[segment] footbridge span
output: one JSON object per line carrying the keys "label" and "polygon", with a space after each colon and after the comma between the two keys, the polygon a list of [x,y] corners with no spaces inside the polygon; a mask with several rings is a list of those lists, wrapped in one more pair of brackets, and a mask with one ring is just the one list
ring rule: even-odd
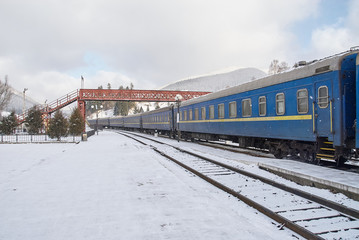
{"label": "footbridge span", "polygon": [[[181,91],[159,90],[134,90],[126,89],[122,90],[102,89],[77,89],[53,101],[48,104],[37,106],[42,112],[45,117],[52,113],[68,105],[77,101],[80,110],[85,120],[86,108],[86,101],[125,101],[148,102],[174,102],[177,100],[175,98],[178,94],[182,96],[182,101],[201,96],[209,93],[210,92],[192,91]],[[19,123],[23,123],[27,116],[30,109],[29,109],[17,118]]]}

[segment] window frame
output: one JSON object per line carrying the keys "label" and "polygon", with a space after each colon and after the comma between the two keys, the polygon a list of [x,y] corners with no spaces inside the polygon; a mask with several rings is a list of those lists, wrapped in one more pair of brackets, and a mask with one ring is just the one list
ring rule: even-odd
{"label": "window frame", "polygon": [[[328,107],[329,103],[329,91],[328,86],[324,85],[322,87],[321,85],[318,89],[318,98],[317,100],[319,108],[323,108],[323,109]],[[321,89],[324,88],[326,89],[326,97],[324,97],[320,96],[320,89]],[[320,99],[325,99],[326,98],[325,106],[321,105],[324,103],[320,101],[322,100]]]}
{"label": "window frame", "polygon": [[[276,115],[285,115],[285,95],[282,91],[282,93],[277,93],[275,98],[276,104]],[[278,103],[281,103],[279,102],[283,102],[283,113],[277,111],[279,110]],[[278,100],[278,96],[283,96],[283,99]]]}
{"label": "window frame", "polygon": [[[235,101],[231,101],[233,102],[229,102],[229,118],[236,118],[237,116],[237,102]],[[234,103],[234,114],[231,110],[231,105],[233,105]]]}
{"label": "window frame", "polygon": [[[267,106],[266,102],[267,102],[266,96],[260,96],[258,99],[258,110],[259,116],[266,116],[267,112]],[[264,105],[264,113],[261,113],[261,105]],[[265,100],[261,102],[261,99],[263,99]]]}
{"label": "window frame", "polygon": [[[225,117],[225,108],[224,103],[220,103],[222,104],[218,104],[218,119],[224,119]],[[221,112],[222,113],[221,107],[223,110],[223,116],[222,116]]]}
{"label": "window frame", "polygon": [[206,107],[201,107],[201,118],[202,120],[206,120]]}
{"label": "window frame", "polygon": [[194,115],[194,120],[199,120],[199,109],[197,108],[195,108]]}
{"label": "window frame", "polygon": [[[309,100],[308,89],[304,88],[305,89],[301,89],[297,90],[297,110],[298,114],[304,114],[308,113],[309,109]],[[301,100],[304,99],[306,100],[305,104],[306,102],[305,109],[307,111],[300,111],[299,106],[300,108],[299,100]],[[306,96],[302,97],[299,96],[299,93],[303,91],[306,92]]]}
{"label": "window frame", "polygon": [[215,112],[214,105],[210,105],[209,108],[209,119],[215,119]]}
{"label": "window frame", "polygon": [[[247,99],[243,99],[241,102],[242,110],[242,117],[251,117],[252,115],[252,103],[251,98],[245,98]],[[246,103],[249,102],[249,110],[250,110],[249,114],[246,114],[244,110],[245,108],[244,109],[244,104]]]}

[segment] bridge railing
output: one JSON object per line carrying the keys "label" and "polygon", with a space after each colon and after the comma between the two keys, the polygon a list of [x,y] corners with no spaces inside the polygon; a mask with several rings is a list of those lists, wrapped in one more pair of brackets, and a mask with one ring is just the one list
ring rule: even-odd
{"label": "bridge railing", "polygon": [[46,113],[51,113],[75,101],[76,101],[79,95],[79,90],[77,89],[51,102],[44,107],[43,108],[43,112]]}
{"label": "bridge railing", "polygon": [[[77,100],[79,95],[79,90],[77,89],[53,101],[48,104],[42,105],[37,105],[36,107],[44,114],[48,114],[54,112],[59,109]],[[26,112],[18,116],[18,120],[20,124],[21,123],[24,122],[31,108],[24,111]]]}

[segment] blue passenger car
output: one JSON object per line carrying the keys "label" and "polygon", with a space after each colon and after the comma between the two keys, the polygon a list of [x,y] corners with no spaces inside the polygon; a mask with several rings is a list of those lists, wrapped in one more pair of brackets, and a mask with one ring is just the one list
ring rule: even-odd
{"label": "blue passenger car", "polygon": [[173,106],[168,106],[170,107],[161,108],[153,111],[147,112],[142,114],[143,130],[147,132],[157,132],[171,136],[173,131]]}
{"label": "blue passenger car", "polygon": [[135,129],[139,130],[142,129],[142,121],[141,114],[134,114],[136,115],[131,115],[123,117],[123,128],[128,129],[130,130]]}
{"label": "blue passenger car", "polygon": [[239,142],[241,146],[266,147],[276,156],[280,158],[287,155],[299,155],[303,158],[312,160],[324,158],[333,159],[340,162],[351,153],[351,148],[358,148],[358,141],[355,141],[355,123],[356,118],[355,107],[357,100],[355,96],[355,89],[359,88],[356,83],[358,76],[358,51],[351,51],[328,58],[302,65],[291,71],[270,76],[238,86],[184,102],[180,108],[180,129],[183,136],[213,139],[228,139]]}

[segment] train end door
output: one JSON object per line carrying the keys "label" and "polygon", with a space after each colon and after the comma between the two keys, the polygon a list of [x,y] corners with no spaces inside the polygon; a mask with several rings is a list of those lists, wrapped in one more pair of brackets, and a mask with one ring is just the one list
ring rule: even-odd
{"label": "train end door", "polygon": [[313,113],[314,113],[313,119],[314,123],[313,125],[314,129],[313,129],[317,136],[318,137],[328,137],[332,141],[333,131],[333,97],[332,80],[329,78],[325,79],[321,79],[315,82],[315,91],[316,97],[315,104],[313,104],[314,109]]}

